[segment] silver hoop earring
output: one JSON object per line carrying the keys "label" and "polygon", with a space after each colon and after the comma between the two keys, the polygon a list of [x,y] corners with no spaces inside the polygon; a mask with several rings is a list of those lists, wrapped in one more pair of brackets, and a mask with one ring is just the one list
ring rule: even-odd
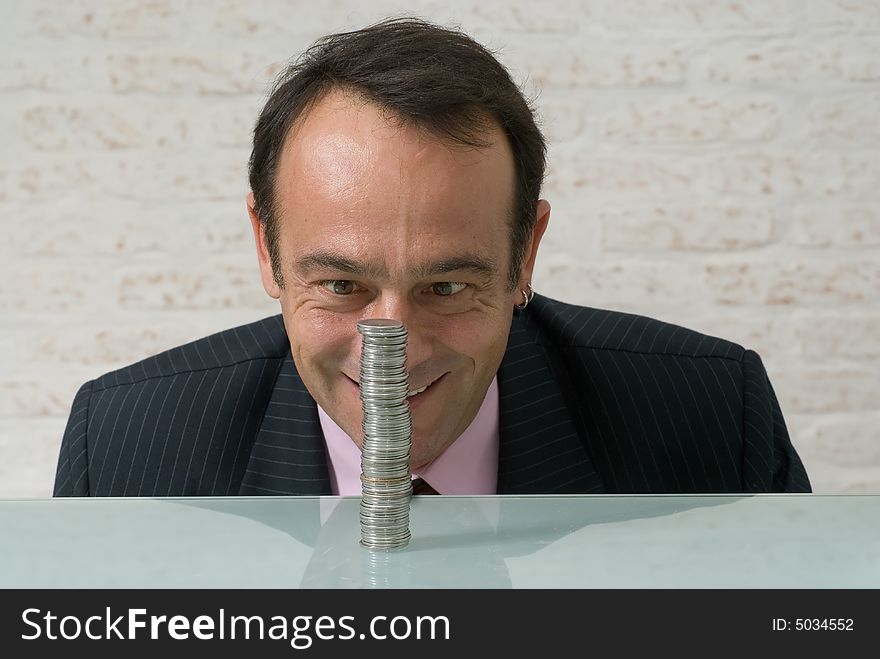
{"label": "silver hoop earring", "polygon": [[532,300],[535,294],[530,282],[526,282],[526,290],[521,289],[521,293],[523,297],[523,302],[520,304],[515,304],[514,306],[516,309],[521,311],[525,309]]}

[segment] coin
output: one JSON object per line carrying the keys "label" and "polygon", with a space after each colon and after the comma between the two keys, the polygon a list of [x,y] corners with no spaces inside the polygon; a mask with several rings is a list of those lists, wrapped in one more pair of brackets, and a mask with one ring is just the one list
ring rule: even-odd
{"label": "coin", "polygon": [[406,360],[407,331],[401,322],[388,319],[372,319],[359,322],[357,328],[363,337],[359,377],[363,416],[363,440],[361,464],[362,495],[360,513],[362,545],[371,549],[394,549],[406,546],[411,538],[409,527],[409,509],[412,490],[409,456],[411,445],[412,423],[407,399],[409,388]]}

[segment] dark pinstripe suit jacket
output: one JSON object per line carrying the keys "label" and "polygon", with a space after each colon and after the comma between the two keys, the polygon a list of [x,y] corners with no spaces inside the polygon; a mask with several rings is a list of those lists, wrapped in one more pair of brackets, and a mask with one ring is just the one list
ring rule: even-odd
{"label": "dark pinstripe suit jacket", "polygon": [[[651,493],[810,491],[804,467],[789,440],[780,409],[759,357],[738,345],[644,317],[568,305],[538,295],[525,311],[514,314],[507,350],[498,373],[500,397],[499,493]],[[324,445],[315,404],[296,372],[280,315],[184,345],[86,383],[76,395],[60,451],[55,487],[56,496],[300,495],[330,494]]]}

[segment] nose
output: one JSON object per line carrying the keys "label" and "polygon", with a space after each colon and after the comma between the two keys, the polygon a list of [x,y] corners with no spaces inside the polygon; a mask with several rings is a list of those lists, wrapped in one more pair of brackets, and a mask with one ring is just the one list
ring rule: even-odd
{"label": "nose", "polygon": [[410,297],[393,293],[382,293],[368,310],[368,315],[364,318],[385,318],[399,321],[403,323],[407,330],[407,370],[411,372],[428,361],[432,353],[431,328],[430,319],[426,317],[425,311],[418,306]]}

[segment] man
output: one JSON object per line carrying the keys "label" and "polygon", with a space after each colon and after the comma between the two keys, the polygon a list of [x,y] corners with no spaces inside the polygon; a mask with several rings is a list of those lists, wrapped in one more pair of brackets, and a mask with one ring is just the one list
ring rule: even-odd
{"label": "man", "polygon": [[282,76],[255,125],[248,205],[265,290],[281,304],[281,315],[170,350],[85,384],[76,397],[59,456],[55,494],[111,496],[359,494],[361,417],[358,382],[360,338],[355,325],[362,318],[393,318],[406,323],[413,429],[411,468],[438,493],[530,493],[810,491],[806,473],[788,437],[779,407],[758,355],[737,345],[642,317],[567,305],[533,294],[530,280],[551,207],[540,196],[546,146],[527,102],[493,55],[463,34],[414,20],[396,20],[322,39]]}

